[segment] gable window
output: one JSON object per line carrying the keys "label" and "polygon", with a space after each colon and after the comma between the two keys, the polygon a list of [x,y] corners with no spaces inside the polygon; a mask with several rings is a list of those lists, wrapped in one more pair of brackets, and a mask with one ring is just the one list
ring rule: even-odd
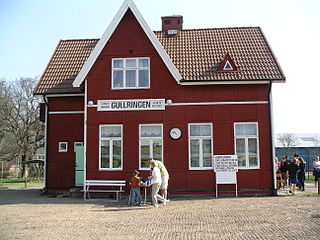
{"label": "gable window", "polygon": [[258,131],[258,124],[256,123],[236,123],[234,124],[235,130],[235,144],[236,154],[238,157],[238,162],[239,168],[258,168],[259,166],[259,154]]}
{"label": "gable window", "polygon": [[102,170],[121,170],[122,168],[122,125],[101,125],[100,128],[100,160],[99,169]]}
{"label": "gable window", "polygon": [[217,72],[238,72],[239,70],[236,64],[235,63],[234,59],[227,53],[224,58],[220,63],[219,68],[218,66]]}
{"label": "gable window", "polygon": [[189,169],[210,169],[213,167],[212,162],[213,149],[212,128],[212,123],[200,123],[198,124],[189,124]]}
{"label": "gable window", "polygon": [[150,58],[116,58],[112,60],[112,89],[129,89],[150,88]]}
{"label": "gable window", "polygon": [[140,169],[149,169],[149,158],[153,158],[157,160],[163,161],[163,137],[162,124],[148,124],[144,125],[140,125],[139,141],[140,145]]}
{"label": "gable window", "polygon": [[231,62],[227,61],[226,62],[224,66],[223,70],[228,71],[229,71],[233,70],[233,68],[230,63]]}
{"label": "gable window", "polygon": [[59,150],[57,151],[62,152],[67,152],[68,150],[68,143],[66,142],[59,142]]}

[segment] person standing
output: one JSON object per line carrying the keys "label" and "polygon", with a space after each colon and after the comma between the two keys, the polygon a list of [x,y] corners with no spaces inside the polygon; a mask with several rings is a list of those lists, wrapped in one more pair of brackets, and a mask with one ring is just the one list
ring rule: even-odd
{"label": "person standing", "polygon": [[318,180],[320,177],[320,165],[319,156],[317,156],[314,158],[313,165],[314,170],[313,172],[315,183],[315,187],[317,186]]}
{"label": "person standing", "polygon": [[297,178],[297,173],[299,169],[298,165],[297,164],[297,160],[299,156],[296,152],[294,155],[294,159],[292,161],[288,166],[288,173],[289,177],[290,187],[289,194],[290,192],[293,196],[295,194],[296,184],[298,183]]}
{"label": "person standing", "polygon": [[152,203],[151,207],[154,208],[158,208],[158,199],[164,203],[164,205],[165,205],[167,201],[162,196],[158,194],[161,184],[161,175],[160,170],[155,161],[150,161],[150,163],[152,170],[152,175],[148,177],[151,179],[151,195]]}
{"label": "person standing", "polygon": [[130,181],[131,188],[130,193],[129,205],[140,205],[142,201],[140,190],[140,182],[141,180],[139,176],[139,172],[136,170],[133,171],[133,176]]}
{"label": "person standing", "polygon": [[288,168],[288,161],[287,163],[288,158],[287,156],[283,156],[282,159],[282,161],[280,167],[280,171],[282,175],[282,179],[284,180],[284,186],[287,187],[288,183],[288,172],[287,174]]}
{"label": "person standing", "polygon": [[306,163],[303,158],[299,157],[298,159],[299,161],[299,165],[298,163],[299,168],[298,175],[297,175],[299,183],[299,190],[304,191],[305,189],[305,183],[304,185],[305,177],[305,173]]}
{"label": "person standing", "polygon": [[161,182],[160,191],[160,195],[167,200],[168,200],[167,193],[168,184],[169,178],[169,174],[165,166],[162,161],[151,159],[150,158],[150,163],[152,162],[156,162],[156,164],[160,170],[161,176]]}

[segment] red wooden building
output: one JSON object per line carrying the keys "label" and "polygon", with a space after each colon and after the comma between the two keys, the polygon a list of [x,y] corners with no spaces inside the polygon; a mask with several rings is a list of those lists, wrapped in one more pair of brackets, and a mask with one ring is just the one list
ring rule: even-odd
{"label": "red wooden building", "polygon": [[[131,0],[126,0],[100,39],[61,40],[53,54],[35,90],[35,94],[43,96],[45,104],[46,140],[46,186],[48,190],[69,189],[81,184],[83,179],[98,180],[129,180],[134,169],[139,169],[142,177],[146,177],[149,172],[147,161],[150,157],[163,161],[170,172],[169,193],[212,193],[215,189],[215,174],[213,170],[213,155],[238,155],[239,169],[237,176],[239,194],[272,194],[274,190],[271,89],[273,83],[285,81],[285,77],[260,27],[191,29],[187,30],[183,29],[183,16],[162,17],[162,31],[151,31],[146,22]],[[84,153],[84,171],[78,184],[75,179],[76,174],[75,145],[83,145]],[[220,189],[226,191],[233,188],[227,185]]]}

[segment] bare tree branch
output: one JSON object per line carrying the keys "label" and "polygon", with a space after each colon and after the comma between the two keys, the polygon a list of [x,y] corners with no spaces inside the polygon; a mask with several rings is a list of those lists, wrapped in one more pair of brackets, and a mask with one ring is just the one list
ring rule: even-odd
{"label": "bare tree branch", "polygon": [[290,133],[282,133],[284,134],[280,134],[277,139],[283,146],[284,147],[295,147],[297,143],[298,139],[295,135],[296,134]]}
{"label": "bare tree branch", "polygon": [[43,124],[39,120],[39,106],[40,100],[33,96],[33,89],[38,79],[26,78],[21,78],[14,82],[5,82],[4,80],[0,80],[0,127],[1,132],[0,137],[0,159],[4,159],[9,160],[13,158],[20,157],[23,164],[24,164],[33,157],[37,148],[37,139],[43,139],[44,129]]}

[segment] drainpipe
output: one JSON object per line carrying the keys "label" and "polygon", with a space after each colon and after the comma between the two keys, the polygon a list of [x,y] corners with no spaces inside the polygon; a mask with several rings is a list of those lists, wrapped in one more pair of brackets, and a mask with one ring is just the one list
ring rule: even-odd
{"label": "drainpipe", "polygon": [[45,135],[44,137],[45,157],[44,165],[45,169],[44,175],[45,183],[44,192],[47,192],[48,187],[47,189],[48,166],[48,130],[49,112],[49,105],[47,99],[47,98],[44,93],[43,98],[46,107],[45,110]]}
{"label": "drainpipe", "polygon": [[86,171],[87,153],[87,108],[88,110],[87,105],[88,101],[87,96],[87,79],[85,79],[85,89],[84,106],[84,140],[84,152],[83,156],[84,156],[83,162],[84,160],[83,167],[84,165],[83,172],[83,191],[85,191],[85,186],[84,182],[86,181],[87,177]]}
{"label": "drainpipe", "polygon": [[270,149],[271,154],[272,168],[272,181],[273,191],[273,195],[277,195],[276,181],[276,177],[275,170],[274,172],[276,166],[275,165],[274,159],[275,155],[274,140],[274,136],[273,117],[273,112],[272,93],[272,80],[270,80],[269,83],[268,99],[269,105],[269,117],[270,131],[271,149]]}

